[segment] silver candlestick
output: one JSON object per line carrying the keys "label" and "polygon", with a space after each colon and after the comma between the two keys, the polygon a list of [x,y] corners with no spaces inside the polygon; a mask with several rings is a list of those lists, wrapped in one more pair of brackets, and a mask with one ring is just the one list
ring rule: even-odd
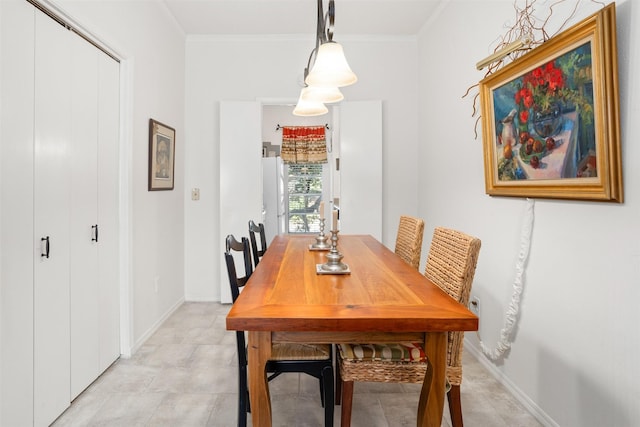
{"label": "silver candlestick", "polygon": [[349,274],[350,270],[348,265],[341,262],[343,256],[337,249],[338,236],[339,230],[331,230],[332,235],[331,238],[331,248],[329,252],[326,256],[327,260],[324,264],[317,264],[317,274]]}
{"label": "silver candlestick", "polygon": [[309,249],[314,250],[328,250],[331,246],[327,242],[328,238],[324,233],[325,222],[325,218],[320,218],[320,231],[316,238],[316,243],[310,245]]}

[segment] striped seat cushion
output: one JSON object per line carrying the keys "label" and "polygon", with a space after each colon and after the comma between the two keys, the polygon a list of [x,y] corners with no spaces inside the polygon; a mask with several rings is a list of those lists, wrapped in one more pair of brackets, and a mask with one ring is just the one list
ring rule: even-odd
{"label": "striped seat cushion", "polygon": [[427,359],[425,352],[421,344],[408,342],[400,342],[398,343],[376,343],[362,344],[346,343],[338,344],[338,349],[341,357],[346,360],[359,361],[377,361],[400,362],[407,362],[424,363]]}

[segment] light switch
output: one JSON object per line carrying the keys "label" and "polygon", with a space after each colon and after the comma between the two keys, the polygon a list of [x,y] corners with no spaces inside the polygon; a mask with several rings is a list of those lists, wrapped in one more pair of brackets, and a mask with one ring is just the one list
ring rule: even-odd
{"label": "light switch", "polygon": [[192,200],[196,201],[200,199],[200,192],[199,188],[193,188],[191,192],[191,194]]}

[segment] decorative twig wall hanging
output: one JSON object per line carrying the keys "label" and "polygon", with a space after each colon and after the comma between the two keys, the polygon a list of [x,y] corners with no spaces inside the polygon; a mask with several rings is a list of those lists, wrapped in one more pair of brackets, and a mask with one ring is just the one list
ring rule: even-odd
{"label": "decorative twig wall hanging", "polygon": [[[508,63],[517,59],[535,47],[539,46],[565,29],[569,22],[575,15],[581,0],[570,0],[576,2],[570,13],[555,32],[549,36],[547,28],[549,21],[554,13],[554,8],[568,0],[559,0],[551,4],[544,19],[540,19],[535,16],[537,0],[525,0],[523,7],[518,6],[518,0],[516,0],[513,5],[515,16],[513,25],[499,38],[499,42],[494,49],[493,54],[477,63],[477,68],[480,70],[486,67],[485,78],[498,70]],[[475,91],[472,107],[472,117],[477,117],[474,128],[476,140],[478,136],[477,127],[481,117],[478,113],[479,92]],[[479,82],[469,87],[462,98],[469,96],[478,88]],[[590,2],[606,6],[602,2],[594,0]]]}

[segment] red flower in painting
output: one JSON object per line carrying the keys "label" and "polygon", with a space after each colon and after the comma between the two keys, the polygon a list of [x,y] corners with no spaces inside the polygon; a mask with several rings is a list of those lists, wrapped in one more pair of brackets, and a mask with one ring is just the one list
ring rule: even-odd
{"label": "red flower in painting", "polygon": [[519,116],[520,123],[527,123],[529,114],[529,111],[527,110],[521,110]]}
{"label": "red flower in painting", "polygon": [[[531,108],[534,104],[541,109],[547,109],[556,100],[562,96],[561,92],[564,86],[565,80],[561,69],[556,67],[555,61],[551,61],[531,71],[523,76],[522,86],[516,93],[515,98],[516,104],[520,105],[521,99],[525,108]],[[525,93],[529,95],[525,97]]]}
{"label": "red flower in painting", "polygon": [[534,102],[533,95],[531,91],[528,87],[523,87],[518,91],[516,92],[515,99],[517,105],[522,105],[526,108],[531,108]]}

